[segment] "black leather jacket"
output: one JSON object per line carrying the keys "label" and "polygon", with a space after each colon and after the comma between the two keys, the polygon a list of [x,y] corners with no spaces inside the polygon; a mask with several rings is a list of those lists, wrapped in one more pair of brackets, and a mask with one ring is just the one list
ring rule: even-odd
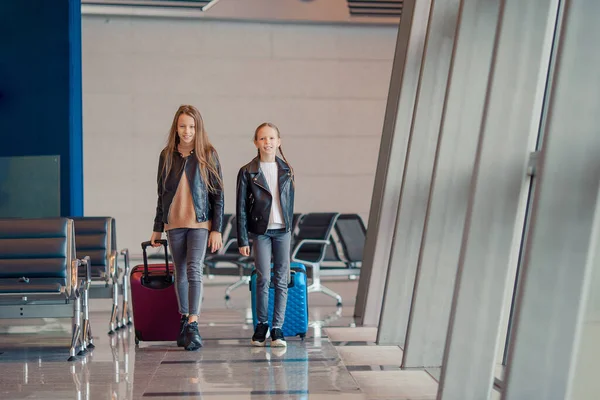
{"label": "black leather jacket", "polygon": [[[237,239],[239,247],[248,246],[249,242],[248,233],[263,234],[267,231],[272,202],[272,196],[265,177],[260,169],[260,160],[257,156],[249,163],[241,168],[237,177],[237,196],[236,207]],[[294,203],[294,189],[293,178],[289,166],[277,156],[279,190],[280,194],[280,201],[286,230],[290,231],[292,226]]]}
{"label": "black leather jacket", "polygon": [[[170,172],[167,177],[163,177],[163,165],[165,161],[164,151],[160,154],[157,178],[158,192],[158,198],[153,231],[160,232],[164,231],[164,225],[168,222],[168,218],[170,207],[185,168],[186,174],[189,184],[192,196],[197,222],[202,222],[211,220],[211,231],[223,232],[224,196],[222,187],[219,187],[218,182],[211,177],[213,185],[219,189],[214,192],[209,193],[208,189],[201,176],[198,161],[193,152],[188,156],[184,157],[176,150],[173,155],[173,164]],[[216,166],[222,181],[221,169],[217,153],[212,154],[216,161]]]}

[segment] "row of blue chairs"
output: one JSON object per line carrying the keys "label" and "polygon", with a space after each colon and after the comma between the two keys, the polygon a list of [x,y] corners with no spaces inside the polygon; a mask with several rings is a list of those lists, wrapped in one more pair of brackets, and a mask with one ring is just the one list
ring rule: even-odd
{"label": "row of blue chairs", "polygon": [[[109,323],[109,334],[114,334],[116,330],[132,323],[129,302],[129,289],[125,278],[129,272],[129,251],[125,249],[119,251],[116,247],[116,230],[114,217],[79,217],[75,218],[15,219],[0,219],[0,319],[53,318],[72,318],[72,335],[69,360],[73,361],[94,348],[91,325],[89,319],[89,298],[112,298],[112,311]],[[123,268],[118,265],[119,257],[123,257]],[[122,292],[122,303],[119,305],[119,296]]]}

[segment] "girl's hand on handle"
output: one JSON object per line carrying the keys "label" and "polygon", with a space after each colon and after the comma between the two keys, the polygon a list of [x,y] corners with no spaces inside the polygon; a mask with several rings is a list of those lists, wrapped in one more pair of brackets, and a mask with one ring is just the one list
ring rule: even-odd
{"label": "girl's hand on handle", "polygon": [[248,246],[244,246],[239,248],[239,253],[243,256],[247,257],[250,256],[250,247]]}
{"label": "girl's hand on handle", "polygon": [[158,247],[162,244],[159,243],[156,243],[156,241],[161,239],[162,237],[162,232],[152,232],[151,239],[150,237],[151,246],[154,247]]}
{"label": "girl's hand on handle", "polygon": [[214,253],[220,249],[221,249],[223,244],[222,241],[222,234],[219,232],[215,231],[211,231],[209,237],[208,241],[208,245],[212,253]]}

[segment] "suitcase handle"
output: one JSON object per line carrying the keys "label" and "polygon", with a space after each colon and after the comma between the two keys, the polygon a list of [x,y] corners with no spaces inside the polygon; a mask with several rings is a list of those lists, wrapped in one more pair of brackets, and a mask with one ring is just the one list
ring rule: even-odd
{"label": "suitcase handle", "polygon": [[[142,278],[142,282],[144,283],[148,282],[149,274],[148,266],[147,247],[151,246],[151,241],[146,241],[141,243],[141,246],[143,251],[144,273]],[[169,269],[168,250],[168,243],[166,239],[155,240],[155,243],[158,243],[164,246],[165,260],[165,264],[166,272],[165,281],[173,283],[173,278],[170,273]]]}

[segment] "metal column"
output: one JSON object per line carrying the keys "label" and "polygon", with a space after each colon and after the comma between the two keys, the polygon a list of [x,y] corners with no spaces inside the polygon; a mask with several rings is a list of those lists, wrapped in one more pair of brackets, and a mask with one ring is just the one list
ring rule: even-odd
{"label": "metal column", "polygon": [[368,225],[368,229],[354,314],[360,324],[374,326],[378,324],[381,308],[394,227],[397,211],[407,147],[416,95],[431,0],[406,0],[403,5],[403,14],[400,22],[383,129]]}
{"label": "metal column", "polygon": [[459,0],[434,0],[432,3],[422,66],[402,185],[401,195],[387,275],[381,317],[379,323],[377,343],[404,346],[411,307],[411,303],[429,196],[433,167],[439,134],[441,119],[458,16]]}
{"label": "metal column", "polygon": [[404,353],[403,366],[407,368],[441,367],[460,249],[474,163],[487,89],[499,11],[499,0],[463,0],[460,5],[458,26],[443,114],[424,233],[421,248]]}
{"label": "metal column", "polygon": [[[497,355],[497,348],[500,344],[500,323],[505,304],[504,299],[507,287],[513,286],[515,264],[514,247],[518,249],[523,225],[523,211],[531,179],[527,173],[529,154],[535,149],[558,8],[558,0],[505,0],[500,2],[500,13],[492,69],[479,136],[477,152],[456,281],[438,396],[439,399],[474,400],[489,399],[493,386]],[[465,0],[465,7],[477,2]]]}
{"label": "metal column", "polygon": [[515,324],[508,361],[503,399],[511,400],[535,398],[552,400],[568,398],[576,363],[576,353],[583,317],[584,297],[589,279],[591,250],[595,245],[590,239],[592,233],[600,179],[600,76],[598,70],[600,63],[600,26],[598,19],[600,4],[597,0],[565,0],[557,52],[557,60],[552,81],[550,104],[540,162],[539,174],[532,214],[532,223],[527,242],[522,278],[517,297]]}

